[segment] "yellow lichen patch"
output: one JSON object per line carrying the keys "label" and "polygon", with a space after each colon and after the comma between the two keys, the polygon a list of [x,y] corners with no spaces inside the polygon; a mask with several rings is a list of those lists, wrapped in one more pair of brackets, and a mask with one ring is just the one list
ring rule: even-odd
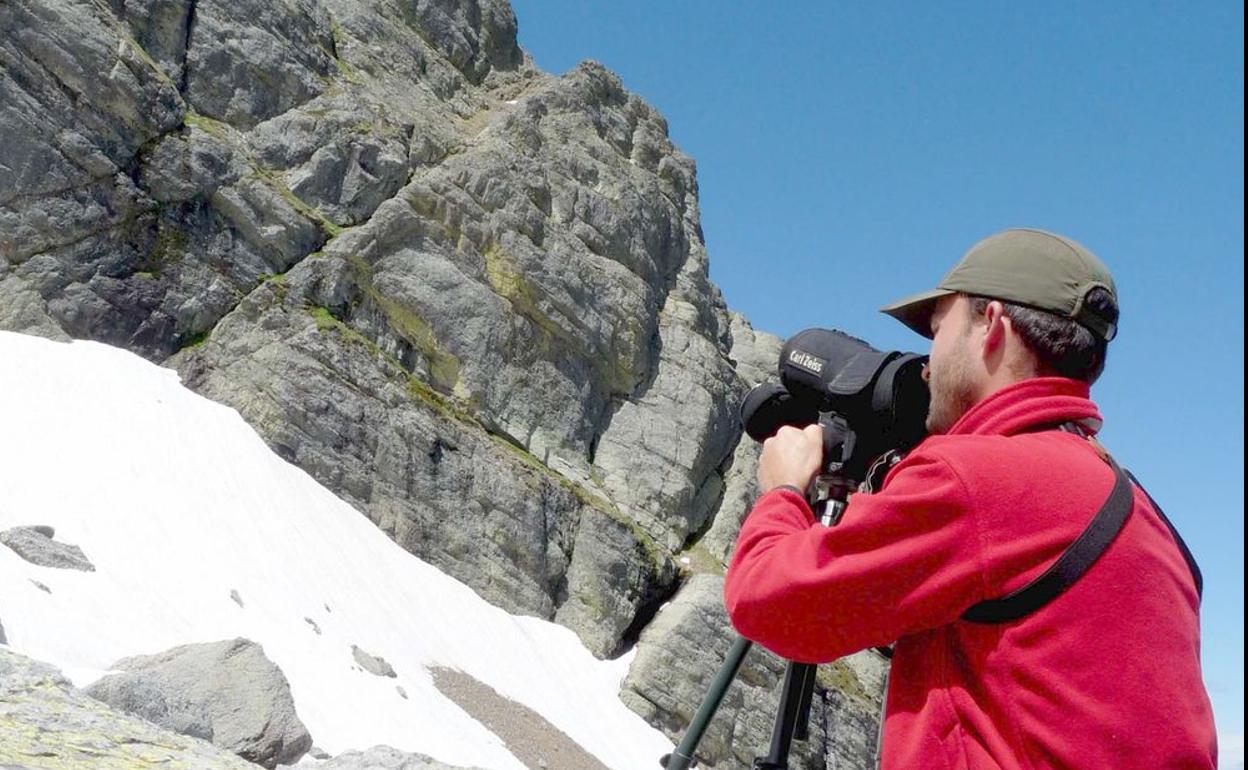
{"label": "yellow lichen patch", "polygon": [[188,109],[184,117],[185,125],[202,130],[221,140],[228,140],[233,130],[228,124],[200,114],[192,110]]}
{"label": "yellow lichen patch", "polygon": [[256,166],[253,173],[285,200],[301,215],[317,224],[328,238],[332,239],[342,232],[343,228],[327,218],[317,209],[301,199],[290,190],[277,172]]}
{"label": "yellow lichen patch", "polygon": [[579,347],[578,343],[569,332],[542,311],[538,305],[538,289],[524,277],[523,273],[503,248],[495,243],[491,243],[483,251],[485,262],[487,279],[495,293],[508,300],[515,311],[530,321],[551,337]]}
{"label": "yellow lichen patch", "polygon": [[208,767],[218,770],[243,769],[253,765],[200,741],[163,730],[142,720],[114,711],[84,696],[70,693],[49,680],[35,685],[24,693],[8,693],[0,707],[0,765],[44,768],[48,770],[144,770],[148,768],[199,770]]}
{"label": "yellow lichen patch", "polygon": [[449,391],[454,390],[459,383],[460,362],[457,357],[441,349],[430,325],[414,311],[403,304],[384,295],[373,286],[365,291],[381,310],[392,327],[415,347],[428,361],[430,377],[434,386]]}
{"label": "yellow lichen patch", "polygon": [[392,328],[412,345],[427,361],[432,385],[442,390],[461,393],[465,390],[460,385],[460,362],[458,357],[442,349],[430,324],[412,308],[386,295],[376,287],[372,279],[373,273],[372,266],[359,255],[351,254],[346,258],[362,291],[380,310]]}
{"label": "yellow lichen patch", "polygon": [[429,406],[443,416],[484,432],[485,428],[460,401],[443,395],[418,378],[407,373],[399,361],[384,351],[375,343],[334,316],[326,307],[309,307],[308,311],[320,332],[338,334],[346,342],[363,347],[376,358],[386,363],[393,372],[402,372],[406,380],[406,388],[409,395]]}
{"label": "yellow lichen patch", "polygon": [[869,695],[857,675],[849,665],[841,660],[829,664],[820,666],[817,671],[817,682],[826,689],[835,689],[869,709],[878,707],[878,702]]}
{"label": "yellow lichen patch", "polygon": [[452,204],[449,200],[427,189],[415,188],[408,191],[405,198],[414,213],[431,226],[425,234],[434,240],[445,244],[453,248],[460,248],[464,235],[461,228],[463,216]]}
{"label": "yellow lichen patch", "polygon": [[463,400],[447,396],[432,389],[427,383],[412,375],[407,375],[407,391],[410,396],[430,407],[444,417],[455,421],[470,429],[490,435],[487,428],[472,414],[467,405]]}

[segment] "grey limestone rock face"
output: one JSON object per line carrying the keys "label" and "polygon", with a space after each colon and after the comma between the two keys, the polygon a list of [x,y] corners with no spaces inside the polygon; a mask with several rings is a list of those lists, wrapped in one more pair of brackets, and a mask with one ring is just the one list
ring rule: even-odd
{"label": "grey limestone rock face", "polygon": [[51,759],[62,770],[132,770],[136,767],[155,765],[172,770],[255,770],[255,765],[200,739],[177,734],[138,717],[115,711],[75,688],[53,667],[0,647],[0,767],[47,768]]}
{"label": "grey limestone rock face", "polygon": [[184,87],[184,78],[188,38],[191,30],[196,0],[109,0],[115,14],[129,26],[136,42],[155,62],[161,71],[174,83]]}
{"label": "grey limestone rock face", "polygon": [[0,295],[5,299],[0,305],[0,329],[12,330],[19,329],[24,333],[60,341],[68,341],[72,339],[48,313],[46,302],[35,290],[15,276],[5,276],[5,266],[0,262]]}
{"label": "grey limestone rock face", "polygon": [[522,54],[516,43],[517,22],[509,3],[497,0],[413,0],[412,10],[415,20],[421,29],[426,31],[441,53],[473,83],[479,83],[492,68],[513,69],[522,62]]}
{"label": "grey limestone rock face", "polygon": [[776,382],[778,378],[778,366],[780,353],[783,346],[783,340],[772,334],[754,329],[745,317],[735,312],[729,312],[730,321],[729,332],[731,343],[730,354],[736,370],[749,388],[764,382]]}
{"label": "grey limestone rock face", "polygon": [[[699,543],[718,563],[726,566],[730,559],[740,527],[758,495],[756,475],[761,446],[746,435],[742,435],[727,468],[722,472],[724,491],[713,522]],[[778,378],[777,367],[782,341],[774,335],[753,329],[745,318],[735,313],[730,313],[731,357],[746,389],[765,382],[776,382]]]}
{"label": "grey limestone rock face", "polygon": [[335,68],[335,45],[328,10],[317,0],[280,0],[276,2],[231,2],[227,0],[194,0],[189,8],[186,37],[185,64],[181,73],[184,93],[189,104],[199,113],[245,129],[312,99],[326,89],[330,72]]}
{"label": "grey limestone rock face", "polygon": [[[826,719],[825,761],[827,770],[873,770],[876,766],[874,758],[878,749],[879,727],[882,709],[878,707],[873,711],[853,694],[834,687],[827,687],[823,692],[828,715]],[[860,653],[844,662],[853,673],[875,693],[883,690],[882,673],[887,666],[872,653]]]}
{"label": "grey limestone rock face", "polygon": [[181,123],[184,107],[174,84],[152,65],[142,49],[120,33],[118,21],[101,4],[72,1],[15,0],[0,7],[0,129],[5,141],[0,154],[0,257],[8,259],[30,238],[33,226],[20,224],[20,214],[30,215],[41,196],[85,187],[95,180],[109,179],[128,166],[136,151],[147,142]]}
{"label": "grey limestone rock face", "polygon": [[[334,302],[328,288],[345,267],[330,257],[302,262],[282,280],[269,282],[224,319],[201,353],[180,366],[186,380],[208,395],[236,406],[282,456],[300,465],[366,513],[399,544],[473,586],[494,603],[516,612],[551,618],[569,590],[568,571],[573,563],[604,587],[600,603],[613,613],[609,624],[588,613],[568,621],[601,655],[611,651],[648,596],[645,590],[675,577],[669,560],[648,550],[608,503],[547,468],[506,439],[490,433],[473,416],[411,374],[399,358],[319,307]],[[613,534],[614,540],[577,534],[582,529]]]}
{"label": "grey limestone rock face", "polygon": [[739,440],[736,404],[747,388],[773,370],[779,342],[730,313],[708,275],[694,162],[670,142],[665,119],[602,66],[589,61],[558,77],[539,72],[516,44],[516,17],[504,0],[111,0],[14,0],[0,8],[0,328],[118,345],[177,369],[189,387],[237,409],[273,448],[365,514],[397,542],[508,610],[561,621],[601,657],[626,650],[679,583],[677,563],[697,561],[694,570],[720,571],[754,491],[755,446]]}
{"label": "grey limestone rock face", "polygon": [[138,170],[138,183],[158,204],[175,205],[198,199],[209,199],[219,188],[233,184],[247,172],[247,166],[236,159],[236,150],[229,141],[230,135],[226,129],[206,121],[196,121],[181,131],[164,135],[147,147]]}
{"label": "grey limestone rock face", "polygon": [[[707,692],[735,637],[722,606],[723,579],[712,575],[694,576],[645,629],[638,644],[637,657],[624,683],[620,698],[632,709],[678,741]],[[825,768],[867,770],[873,766],[876,717],[882,700],[884,660],[871,651],[820,667],[812,709],[809,741],[794,743],[790,763],[794,770],[821,770]],[[700,744],[697,755],[706,766],[734,770],[750,768],[755,757],[766,755],[779,702],[785,662],[757,646],[751,649]]]}
{"label": "grey limestone rock face", "polygon": [[[117,324],[115,299],[122,299],[116,287],[128,255],[116,245],[151,209],[151,202],[129,177],[135,155],[150,141],[181,124],[185,107],[175,87],[100,3],[68,2],[6,2],[0,9],[0,136],[0,265],[0,321],[9,329],[31,329],[45,336],[73,335],[107,337]],[[131,307],[138,308],[150,300],[140,288],[124,297]]]}
{"label": "grey limestone rock face", "polygon": [[661,347],[653,381],[639,396],[618,402],[598,442],[595,465],[603,471],[604,486],[653,537],[667,547],[678,551],[690,537],[708,525],[723,494],[722,469],[738,436],[736,408],[741,388],[728,360],[721,355],[717,339],[706,334],[705,318],[699,318],[700,307],[691,300],[697,295],[693,292],[670,295],[661,315],[659,334]]}
{"label": "grey limestone rock face", "polygon": [[[159,360],[203,334],[266,275],[281,271],[325,240],[320,219],[289,193],[282,181],[254,163],[228,125],[188,112],[177,86],[130,34],[129,28],[97,2],[6,3],[0,12],[0,68],[11,75],[0,79],[0,132],[6,137],[0,155],[0,322],[4,327],[51,336],[89,338],[124,346]],[[137,3],[126,11],[138,19]]]}
{"label": "grey limestone rock face", "polygon": [[156,655],[127,658],[114,663],[112,668],[123,672],[106,676],[86,689],[89,695],[119,710],[143,718],[174,732],[206,740],[251,762],[271,768],[280,762],[294,762],[308,750],[313,740],[295,712],[287,680],[278,667],[266,658],[260,646],[243,638],[215,643],[184,645]]}
{"label": "grey limestone rock face", "polygon": [[[668,594],[677,579],[672,559],[647,552],[647,541],[639,537],[628,523],[613,517],[595,513],[583,517],[576,536],[571,559],[558,596],[562,601],[554,616],[554,620],[577,631],[585,645],[598,656],[607,656],[620,652],[647,617]],[[657,557],[661,565],[656,569],[652,564]]]}
{"label": "grey limestone rock face", "polygon": [[360,121],[359,113],[339,113],[352,119],[352,125],[317,147],[301,166],[289,174],[288,181],[291,192],[315,206],[336,224],[347,226],[363,223],[386,200],[393,196],[409,177],[408,138],[402,129],[382,124],[376,125]]}
{"label": "grey limestone rock face", "polygon": [[0,533],[0,543],[11,549],[28,562],[42,566],[64,569],[71,569],[90,572],[96,569],[79,546],[53,540],[48,527],[28,526],[11,528]]}
{"label": "grey limestone rock face", "polygon": [[713,522],[698,544],[719,564],[726,568],[731,558],[740,528],[758,495],[756,476],[762,446],[743,435],[736,448],[729,465],[724,472],[724,491],[720,505]]}

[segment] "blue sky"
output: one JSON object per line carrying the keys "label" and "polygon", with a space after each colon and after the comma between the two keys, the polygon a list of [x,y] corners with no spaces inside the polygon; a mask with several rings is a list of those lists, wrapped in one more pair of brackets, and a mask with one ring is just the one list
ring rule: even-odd
{"label": "blue sky", "polygon": [[522,45],[546,71],[561,73],[585,58],[601,61],[668,118],[672,139],[697,161],[704,229],[714,277],[730,305],[761,328],[784,337],[809,326],[840,327],[880,347],[926,351],[926,342],[876,310],[888,301],[932,286],[977,239],[1008,226],[1034,226],[1067,234],[1095,250],[1115,274],[1123,308],[1122,332],[1111,346],[1107,373],[1092,391],[1108,420],[1103,439],[1124,465],[1136,473],[1184,534],[1204,569],[1203,644],[1205,671],[1221,732],[1242,744],[1244,687],[1244,436],[1243,4],[1234,2],[1066,3],[759,3],[555,0],[514,0]]}

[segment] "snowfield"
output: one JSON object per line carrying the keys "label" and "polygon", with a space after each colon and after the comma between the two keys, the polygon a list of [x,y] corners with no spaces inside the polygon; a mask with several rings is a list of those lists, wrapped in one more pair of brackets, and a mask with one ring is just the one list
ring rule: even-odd
{"label": "snowfield", "polygon": [[[441,666],[461,670],[539,713],[613,770],[652,767],[673,745],[620,702],[617,693],[631,657],[599,662],[568,629],[538,619],[513,616],[486,603],[468,587],[401,549],[356,510],[273,453],[235,411],[201,398],[180,385],[178,376],[125,351],[90,342],[61,343],[0,331],[0,530],[22,525],[51,525],[57,540],[82,547],[95,573],[34,566],[0,546],[0,619],[12,650],[61,667],[80,687],[92,682],[120,657],[158,652],[177,645],[242,637],[258,642],[290,681],[296,708],[317,746],[332,754],[382,744],[427,754],[446,763],[502,770],[525,770],[496,736],[436,690],[427,668]],[[351,645],[386,659],[398,673],[396,680],[363,672],[352,658]]]}

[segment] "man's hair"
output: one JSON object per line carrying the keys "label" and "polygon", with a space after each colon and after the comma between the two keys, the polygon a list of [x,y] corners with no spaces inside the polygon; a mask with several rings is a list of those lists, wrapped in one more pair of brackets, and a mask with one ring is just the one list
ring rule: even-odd
{"label": "man's hair", "polygon": [[[1108,343],[1074,320],[1019,304],[1002,301],[1004,312],[1023,341],[1035,356],[1040,374],[1062,376],[1092,384],[1103,373]],[[1084,304],[1110,323],[1117,323],[1119,311],[1113,296],[1104,288],[1093,288],[1086,296]],[[992,298],[971,295],[970,310],[975,315],[983,314]]]}

